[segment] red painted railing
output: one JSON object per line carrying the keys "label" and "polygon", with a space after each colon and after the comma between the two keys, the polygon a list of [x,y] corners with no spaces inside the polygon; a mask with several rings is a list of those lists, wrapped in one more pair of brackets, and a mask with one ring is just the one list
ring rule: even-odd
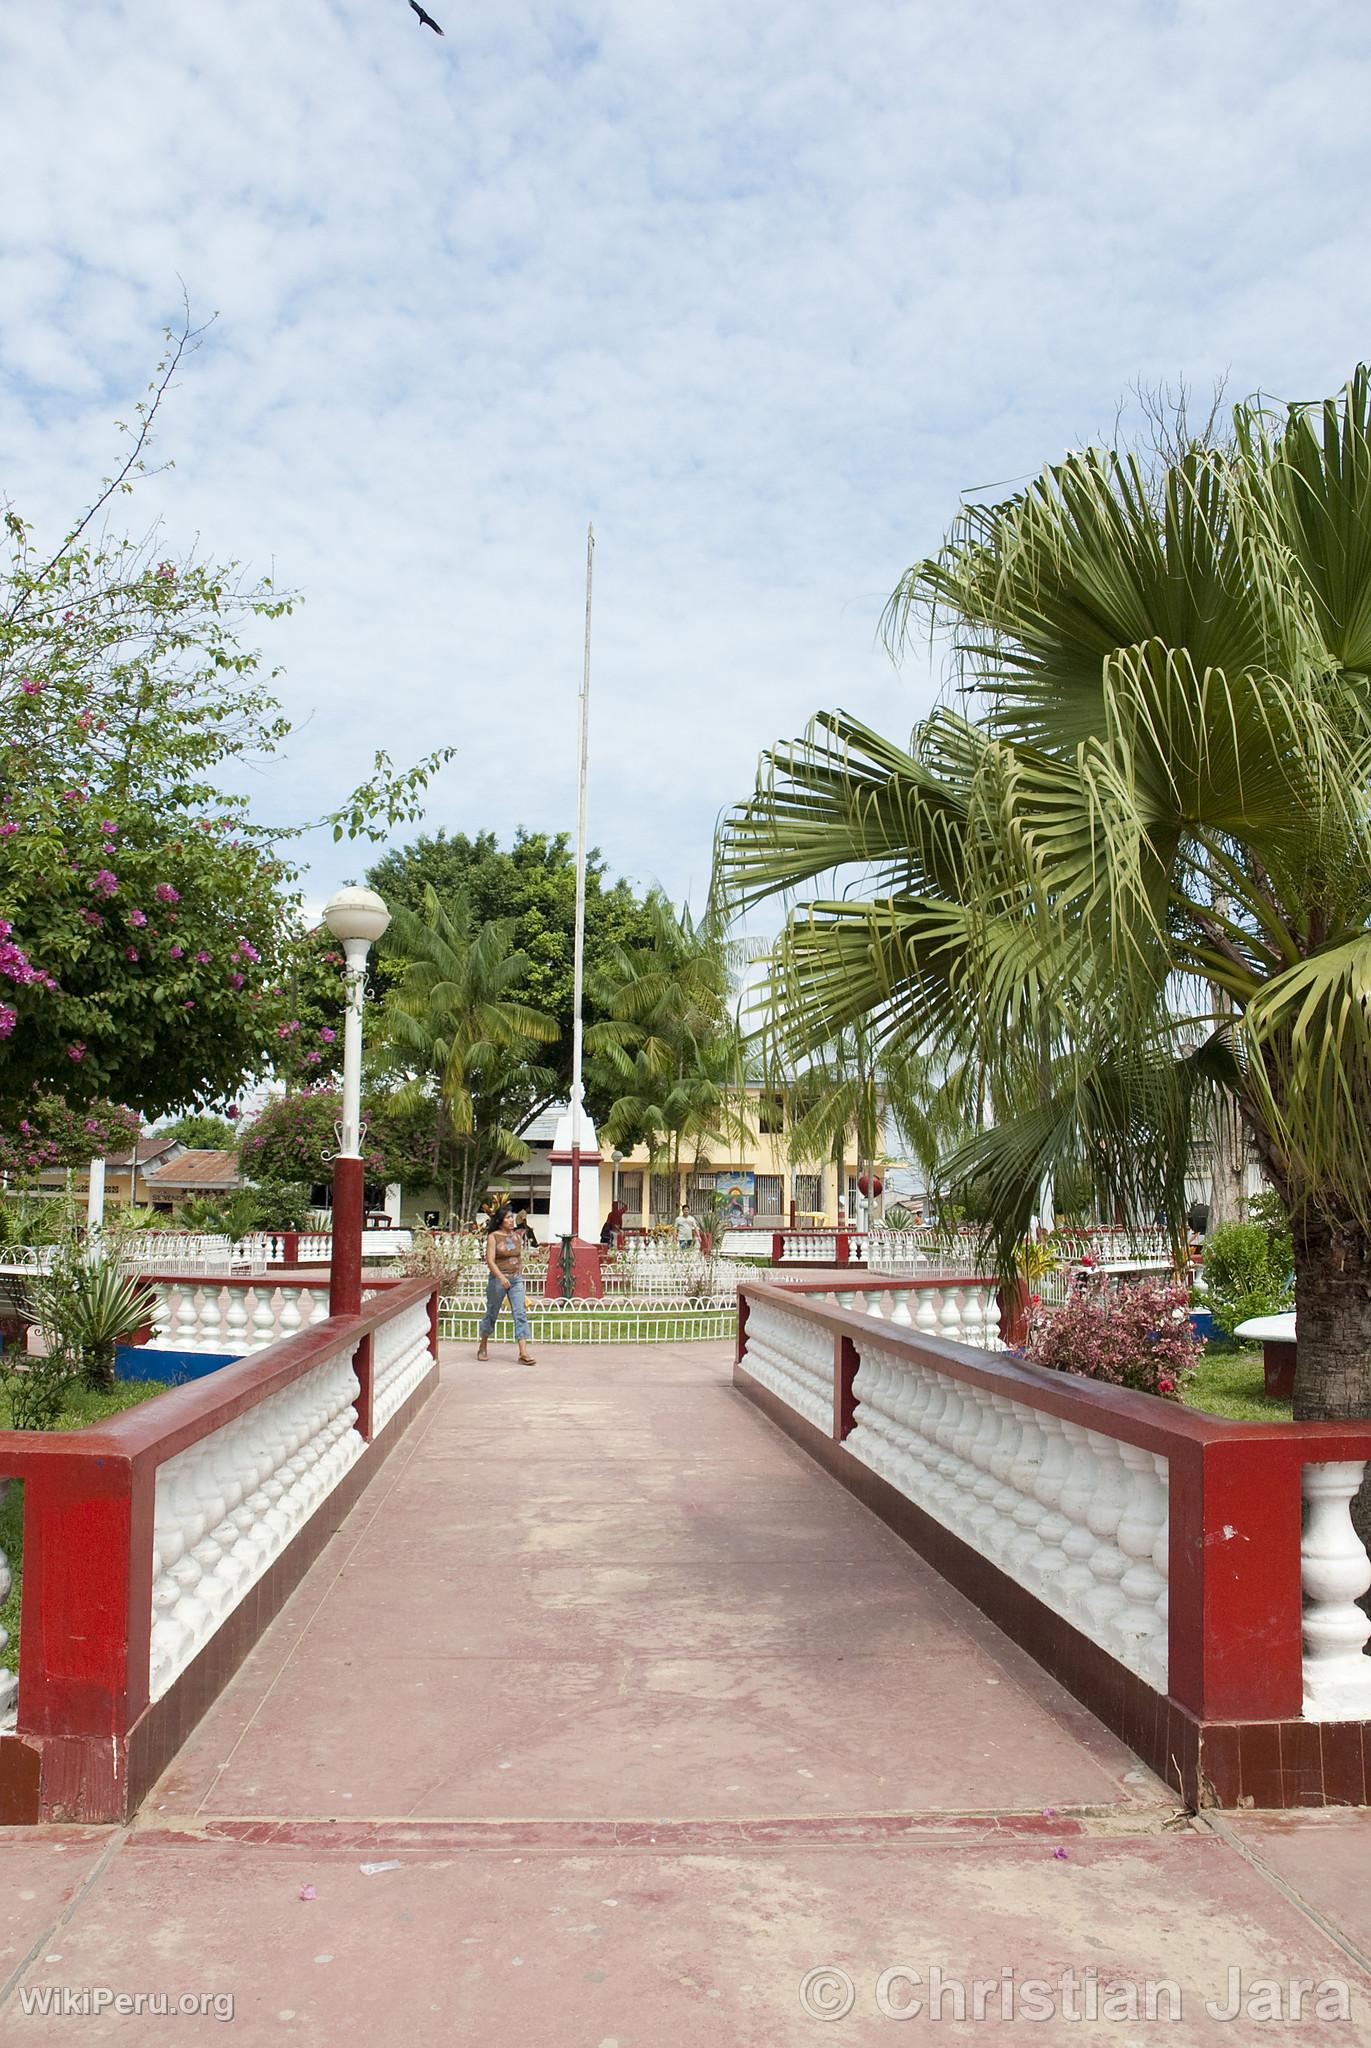
{"label": "red painted railing", "polygon": [[[1305,1774],[1304,1804],[1337,1797],[1371,1801],[1371,1765],[1361,1777],[1362,1727],[1371,1735],[1371,1722],[1303,1720],[1302,1483],[1306,1467],[1371,1461],[1371,1421],[1258,1424],[1215,1417],[1124,1388],[1031,1365],[1014,1356],[973,1351],[817,1298],[825,1287],[860,1288],[845,1276],[839,1281],[778,1285],[749,1280],[739,1285],[738,1379],[802,1443],[913,1540],[1036,1655],[1048,1641],[1061,1646],[1042,1659],[1078,1691],[1073,1672],[1096,1666],[1083,1698],[1105,1712],[1096,1648],[1066,1642],[1061,1618],[946,1531],[859,1464],[843,1446],[854,1429],[854,1385],[864,1344],[960,1383],[1166,1459],[1169,1473],[1167,1659],[1166,1694],[1193,1728],[1227,1726],[1233,1754],[1211,1743],[1208,1783],[1220,1773],[1229,1792],[1240,1780],[1239,1753],[1257,1755],[1260,1724],[1280,1724],[1287,1761],[1267,1767],[1265,1804],[1292,1803],[1292,1756]],[[746,1371],[749,1308],[765,1302],[821,1325],[832,1342],[832,1420],[822,1431],[754,1385]],[[1147,1751],[1138,1729],[1164,1744],[1154,1693],[1152,1709],[1134,1699],[1126,1738]],[[956,1285],[874,1279],[867,1286]],[[1344,1794],[1329,1789],[1333,1772],[1351,1788]],[[1131,1697],[1140,1689],[1132,1674],[1122,1674]]]}
{"label": "red painted railing", "polygon": [[[96,1425],[65,1433],[0,1432],[0,1477],[23,1481],[24,1535],[17,1726],[0,1739],[0,1822],[50,1819],[111,1820],[126,1816],[279,1606],[432,1385],[431,1375],[373,1440],[373,1340],[389,1321],[426,1302],[429,1352],[437,1360],[437,1291],[422,1277],[386,1286],[354,1316],[330,1319]],[[335,1485],[163,1698],[152,1699],[150,1651],[158,1468],[349,1348],[360,1387],[354,1426],[365,1447],[340,1484]]]}

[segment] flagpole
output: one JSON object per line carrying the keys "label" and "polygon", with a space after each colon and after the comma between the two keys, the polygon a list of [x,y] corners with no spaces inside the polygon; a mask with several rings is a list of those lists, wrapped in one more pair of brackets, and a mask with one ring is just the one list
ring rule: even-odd
{"label": "flagpole", "polygon": [[572,1180],[571,1203],[571,1235],[574,1244],[580,1239],[581,1147],[583,1108],[583,1012],[584,942],[587,848],[588,723],[590,682],[594,525],[587,524],[585,627],[583,679],[579,702],[579,749],[574,946],[572,1076],[571,1089]]}

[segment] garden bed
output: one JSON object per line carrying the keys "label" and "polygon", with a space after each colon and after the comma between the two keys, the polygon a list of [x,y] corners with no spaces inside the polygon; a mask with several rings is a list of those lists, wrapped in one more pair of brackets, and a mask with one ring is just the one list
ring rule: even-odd
{"label": "garden bed", "polygon": [[[20,1481],[10,1481],[0,1499],[0,1548],[9,1564],[13,1580],[9,1594],[0,1607],[0,1628],[9,1638],[0,1651],[0,1666],[17,1671],[19,1650],[19,1625],[23,1539],[23,1487]],[[91,1424],[167,1391],[166,1383],[155,1381],[123,1381],[107,1393],[78,1386],[68,1389],[57,1428],[65,1431]],[[0,1390],[0,1431],[11,1427],[9,1397]]]}

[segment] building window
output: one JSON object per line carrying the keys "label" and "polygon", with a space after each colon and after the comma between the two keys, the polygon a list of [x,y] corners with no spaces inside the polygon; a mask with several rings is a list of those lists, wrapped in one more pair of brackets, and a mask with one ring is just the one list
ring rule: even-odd
{"label": "building window", "polygon": [[674,1175],[653,1172],[650,1178],[651,1222],[661,1225],[672,1220],[678,1212],[679,1200],[677,1193],[677,1181]]}
{"label": "building window", "polygon": [[779,1218],[783,1224],[786,1220],[784,1208],[784,1182],[782,1176],[758,1174],[756,1178],[756,1219],[759,1223]]}
{"label": "building window", "polygon": [[823,1212],[822,1175],[796,1172],[793,1177],[794,1201],[798,1215],[816,1215]]}
{"label": "building window", "polygon": [[773,1093],[763,1093],[758,1099],[758,1128],[761,1135],[782,1135],[785,1128],[785,1105],[783,1096]]}
{"label": "building window", "polygon": [[619,1199],[623,1206],[625,1224],[634,1227],[642,1227],[643,1175],[641,1171],[621,1172],[618,1177]]}

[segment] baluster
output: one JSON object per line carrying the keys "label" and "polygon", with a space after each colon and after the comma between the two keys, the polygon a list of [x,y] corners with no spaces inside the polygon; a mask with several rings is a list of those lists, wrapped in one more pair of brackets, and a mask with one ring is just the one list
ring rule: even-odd
{"label": "baluster", "polygon": [[201,1348],[207,1351],[215,1351],[221,1348],[221,1336],[222,1313],[220,1303],[220,1291],[217,1285],[211,1281],[206,1281],[199,1291],[199,1320]]}
{"label": "baluster", "polygon": [[944,1290],[938,1322],[938,1335],[952,1341],[960,1341],[961,1319],[959,1299],[959,1290],[954,1287],[949,1287]]}
{"label": "baluster", "polygon": [[252,1349],[257,1350],[265,1348],[275,1340],[277,1310],[276,1305],[278,1289],[273,1285],[269,1284],[252,1291]]}
{"label": "baluster", "polygon": [[1117,1531],[1117,1543],[1130,1562],[1119,1585],[1125,1601],[1112,1618],[1114,1637],[1124,1662],[1140,1672],[1148,1641],[1157,1628],[1156,1601],[1165,1583],[1153,1564],[1152,1553],[1157,1534],[1167,1512],[1167,1493],[1158,1473],[1158,1462],[1151,1453],[1133,1444],[1121,1443],[1118,1451],[1131,1476],[1130,1492]]}
{"label": "baluster", "polygon": [[923,1335],[936,1335],[939,1327],[939,1289],[920,1288],[917,1295],[917,1304],[914,1321],[916,1327]]}
{"label": "baluster", "polygon": [[169,1290],[173,1298],[175,1318],[176,1348],[185,1351],[193,1351],[199,1348],[199,1323],[197,1295],[193,1283],[178,1283]]}
{"label": "baluster", "polygon": [[960,1341],[971,1348],[984,1349],[984,1323],[979,1289],[973,1285],[962,1290],[960,1299],[961,1329]]}
{"label": "baluster", "polygon": [[1058,1592],[1066,1612],[1074,1620],[1082,1613],[1086,1597],[1094,1590],[1095,1580],[1090,1561],[1096,1548],[1096,1539],[1088,1525],[1087,1518],[1097,1476],[1097,1462],[1091,1450],[1087,1432],[1082,1425],[1064,1420],[1060,1424],[1069,1449],[1069,1461],[1058,1505],[1069,1526],[1060,1546],[1066,1563],[1058,1578]]}
{"label": "baluster", "polygon": [[328,1295],[325,1289],[312,1289],[306,1291],[308,1306],[308,1325],[312,1326],[328,1319]]}
{"label": "baluster", "polygon": [[1131,1488],[1118,1440],[1088,1429],[1085,1434],[1096,1462],[1095,1481],[1086,1515],[1087,1525],[1096,1542],[1089,1561],[1095,1588],[1084,1596],[1084,1625],[1097,1643],[1110,1648],[1114,1639],[1113,1618],[1126,1602],[1120,1584],[1130,1564],[1116,1539]]}
{"label": "baluster", "polygon": [[882,1305],[882,1290],[873,1290],[865,1294],[865,1312],[874,1318],[884,1320],[885,1314]]}
{"label": "baluster", "polygon": [[1353,1524],[1349,1508],[1362,1483],[1364,1462],[1306,1463],[1302,1477],[1306,1513],[1301,1548],[1303,1607],[1305,1714],[1313,1719],[1364,1718],[1371,1714],[1371,1662],[1363,1652],[1371,1626],[1357,1602],[1371,1586],[1371,1563]]}
{"label": "baluster", "polygon": [[1005,1551],[1017,1531],[1013,1516],[1020,1498],[1011,1478],[1023,1444],[1024,1414],[1013,1401],[1003,1397],[997,1397],[1003,1412],[1003,1428],[989,1461],[996,1488],[990,1500],[993,1518],[985,1524],[984,1542],[990,1556],[996,1559]]}
{"label": "baluster", "polygon": [[1036,1527],[1037,1547],[1024,1561],[1024,1567],[1038,1583],[1040,1591],[1055,1605],[1058,1597],[1056,1581],[1068,1561],[1060,1545],[1070,1529],[1069,1518],[1061,1511],[1060,1500],[1070,1467],[1071,1452],[1058,1417],[1043,1412],[1038,1419],[1046,1441],[1033,1492],[1044,1511]]}
{"label": "baluster", "polygon": [[[0,1668],[0,1728],[4,1727],[15,1705],[17,1694],[17,1676],[6,1668]],[[0,1607],[4,1604],[11,1590],[12,1578],[10,1567],[4,1552],[0,1549]],[[9,1640],[8,1633],[0,1627],[0,1649],[4,1648]],[[0,1503],[4,1498],[7,1482],[0,1480]]]}
{"label": "baluster", "polygon": [[1015,1528],[1002,1547],[1002,1554],[1007,1568],[1016,1577],[1023,1577],[1024,1561],[1035,1554],[1038,1548],[1037,1528],[1044,1511],[1035,1491],[1039,1466],[1046,1452],[1048,1441],[1040,1411],[1025,1408],[1021,1412],[1021,1435],[1010,1477],[1017,1498],[1009,1516]]}
{"label": "baluster", "polygon": [[1169,1471],[1166,1460],[1155,1455],[1159,1476],[1168,1489],[1168,1510],[1159,1526],[1152,1553],[1153,1566],[1164,1583],[1155,1603],[1156,1625],[1147,1645],[1143,1675],[1158,1692],[1166,1694],[1169,1671]]}
{"label": "baluster", "polygon": [[249,1348],[247,1337],[249,1322],[247,1291],[241,1288],[229,1288],[227,1295],[227,1304],[224,1333],[226,1346],[237,1356],[243,1356]]}
{"label": "baluster", "polygon": [[910,1310],[907,1290],[891,1288],[890,1295],[892,1306],[889,1320],[894,1324],[911,1328],[913,1320]]}
{"label": "baluster", "polygon": [[279,1290],[280,1306],[278,1316],[278,1332],[282,1339],[293,1335],[302,1327],[301,1302],[302,1289],[298,1286],[283,1286]]}

